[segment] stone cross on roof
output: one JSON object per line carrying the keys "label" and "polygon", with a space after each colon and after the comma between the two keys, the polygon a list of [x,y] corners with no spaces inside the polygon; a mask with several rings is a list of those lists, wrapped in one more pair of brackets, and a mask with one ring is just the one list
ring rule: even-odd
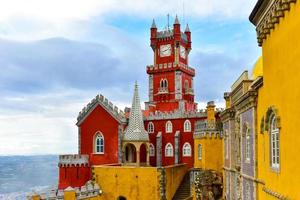
{"label": "stone cross on roof", "polygon": [[141,108],[140,104],[140,100],[138,92],[138,86],[136,82],[135,85],[135,86],[133,98],[131,110],[129,119],[129,123],[124,135],[123,140],[126,141],[149,141],[149,137],[147,132],[144,127],[143,117]]}

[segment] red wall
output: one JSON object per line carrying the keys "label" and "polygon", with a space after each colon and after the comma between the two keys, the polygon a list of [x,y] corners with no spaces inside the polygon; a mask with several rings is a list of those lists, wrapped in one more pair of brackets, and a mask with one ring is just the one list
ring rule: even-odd
{"label": "red wall", "polygon": [[[81,134],[81,154],[88,154],[90,157],[90,165],[111,164],[118,163],[118,125],[119,125],[118,121],[111,116],[106,110],[102,108],[99,104],[89,115],[80,126]],[[103,134],[105,143],[104,144],[104,154],[94,154],[93,147],[94,137],[97,131],[99,131]]]}
{"label": "red wall", "polygon": [[[201,119],[199,118],[192,118],[190,119],[192,131],[190,132],[184,132],[184,123],[186,119],[177,119],[169,120],[172,122],[173,128],[173,132],[171,133],[166,133],[165,130],[165,125],[168,120],[151,120],[154,124],[154,133],[150,133],[149,135],[150,141],[155,147],[155,155],[154,157],[150,157],[150,163],[152,166],[156,166],[156,137],[158,133],[158,132],[162,132],[162,163],[165,167],[167,165],[171,165],[175,164],[175,135],[176,131],[180,131],[180,150],[179,163],[187,163],[190,168],[192,168],[194,163],[194,155],[193,157],[194,151],[194,144],[193,137],[194,127],[195,121]],[[189,145],[190,143],[192,150],[191,148],[192,153],[190,157],[183,157],[182,150],[183,146],[185,142],[189,142]],[[174,155],[173,157],[165,157],[165,147],[167,143],[171,143],[173,145]],[[147,129],[149,121],[145,121],[145,126]],[[205,119],[204,117],[203,120]]]}
{"label": "red wall", "polygon": [[75,187],[80,187],[86,183],[87,181],[91,179],[91,172],[90,167],[86,166],[74,166],[64,167],[60,166],[59,169],[59,180],[58,189],[64,189],[68,187],[68,186]]}

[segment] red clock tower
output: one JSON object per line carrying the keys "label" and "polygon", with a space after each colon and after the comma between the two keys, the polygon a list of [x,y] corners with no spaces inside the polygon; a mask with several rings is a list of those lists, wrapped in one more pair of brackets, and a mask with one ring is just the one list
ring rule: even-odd
{"label": "red clock tower", "polygon": [[179,109],[185,111],[196,111],[197,104],[194,101],[194,95],[193,78],[195,75],[195,70],[188,66],[188,59],[191,48],[191,33],[187,24],[185,31],[181,32],[180,24],[176,15],[175,21],[173,25],[173,30],[169,27],[162,31],[157,31],[154,19],[151,28],[151,44],[154,54],[154,65],[148,66],[147,69],[147,73],[149,76],[149,102],[146,103],[147,108],[152,112],[159,111],[173,111]]}

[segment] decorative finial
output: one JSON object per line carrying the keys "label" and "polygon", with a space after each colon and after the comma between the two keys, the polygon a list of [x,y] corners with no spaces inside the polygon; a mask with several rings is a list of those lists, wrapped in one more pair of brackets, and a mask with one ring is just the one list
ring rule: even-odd
{"label": "decorative finial", "polygon": [[187,23],[186,27],[185,32],[190,32],[189,25]]}
{"label": "decorative finial", "polygon": [[175,20],[174,24],[180,24],[178,18],[177,14]]}
{"label": "decorative finial", "polygon": [[151,28],[157,28],[155,22],[154,18],[152,24]]}

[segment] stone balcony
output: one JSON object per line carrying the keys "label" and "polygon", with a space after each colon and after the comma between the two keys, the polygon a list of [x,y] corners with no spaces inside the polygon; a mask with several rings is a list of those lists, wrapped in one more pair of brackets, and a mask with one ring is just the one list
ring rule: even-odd
{"label": "stone balcony", "polygon": [[185,95],[194,95],[194,89],[192,88],[186,88],[185,91]]}
{"label": "stone balcony", "polygon": [[223,137],[222,134],[222,123],[220,122],[204,120],[200,120],[195,123],[194,139],[195,138],[200,138],[208,136],[213,137],[211,136],[219,137]]}
{"label": "stone balcony", "polygon": [[87,166],[89,163],[89,156],[87,155],[70,154],[66,155],[60,155],[59,158],[59,166]]}
{"label": "stone balcony", "polygon": [[169,92],[168,88],[166,87],[161,87],[159,88],[158,89],[158,94],[168,94]]}

